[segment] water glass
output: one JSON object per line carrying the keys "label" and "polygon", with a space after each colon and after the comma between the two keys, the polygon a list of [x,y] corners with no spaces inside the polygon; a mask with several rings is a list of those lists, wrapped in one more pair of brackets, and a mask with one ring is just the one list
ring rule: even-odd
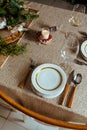
{"label": "water glass", "polygon": [[[71,15],[70,20],[69,18],[69,22],[70,22],[72,26],[78,26],[83,24],[84,15],[86,10],[86,6],[81,4],[78,4],[74,5]],[[81,13],[82,13],[82,14],[81,15]]]}
{"label": "water glass", "polygon": [[76,34],[72,33],[69,33],[65,39],[64,44],[61,50],[61,55],[60,53],[62,60],[63,58],[64,66],[63,65],[64,69],[67,69],[69,67],[70,63],[74,61],[75,57],[76,58],[79,51],[79,42],[77,37]]}

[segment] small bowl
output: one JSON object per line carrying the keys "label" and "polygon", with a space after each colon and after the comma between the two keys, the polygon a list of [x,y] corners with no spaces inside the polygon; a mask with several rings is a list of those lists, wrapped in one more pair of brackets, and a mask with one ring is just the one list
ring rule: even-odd
{"label": "small bowl", "polygon": [[87,40],[85,41],[81,44],[81,46],[80,50],[83,58],[87,61]]}

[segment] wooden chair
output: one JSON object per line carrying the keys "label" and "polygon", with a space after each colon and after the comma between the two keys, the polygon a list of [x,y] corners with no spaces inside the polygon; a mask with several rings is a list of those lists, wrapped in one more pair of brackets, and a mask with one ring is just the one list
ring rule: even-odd
{"label": "wooden chair", "polygon": [[35,112],[28,109],[19,104],[11,98],[4,93],[4,92],[0,90],[0,98],[2,99],[13,107],[27,115],[32,117],[38,120],[47,124],[56,126],[65,128],[69,128],[79,130],[87,130],[87,125],[78,124],[66,122],[66,121],[57,120],[52,118],[47,117]]}

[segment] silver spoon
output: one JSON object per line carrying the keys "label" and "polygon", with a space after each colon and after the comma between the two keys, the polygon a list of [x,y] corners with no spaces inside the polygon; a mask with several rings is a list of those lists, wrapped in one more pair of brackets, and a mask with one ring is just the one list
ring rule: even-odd
{"label": "silver spoon", "polygon": [[74,83],[74,86],[73,91],[69,100],[68,107],[71,108],[72,107],[75,94],[77,86],[76,88],[76,86],[81,83],[82,79],[82,75],[79,73],[75,75],[72,82]]}

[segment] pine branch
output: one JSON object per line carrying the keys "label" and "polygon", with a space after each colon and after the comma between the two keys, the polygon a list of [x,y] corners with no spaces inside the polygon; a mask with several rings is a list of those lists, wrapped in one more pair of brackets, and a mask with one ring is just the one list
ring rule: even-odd
{"label": "pine branch", "polygon": [[0,17],[5,17],[7,22],[7,25],[13,26],[17,26],[16,25],[27,20],[31,20],[36,18],[39,16],[36,14],[30,14],[28,11],[27,14],[24,13],[25,11],[23,7],[24,2],[23,1],[13,0],[0,0]]}
{"label": "pine branch", "polygon": [[1,37],[0,35],[0,54],[2,54],[6,56],[10,55],[13,56],[17,55],[22,54],[26,51],[26,45],[18,45],[17,43],[13,44],[7,44]]}

